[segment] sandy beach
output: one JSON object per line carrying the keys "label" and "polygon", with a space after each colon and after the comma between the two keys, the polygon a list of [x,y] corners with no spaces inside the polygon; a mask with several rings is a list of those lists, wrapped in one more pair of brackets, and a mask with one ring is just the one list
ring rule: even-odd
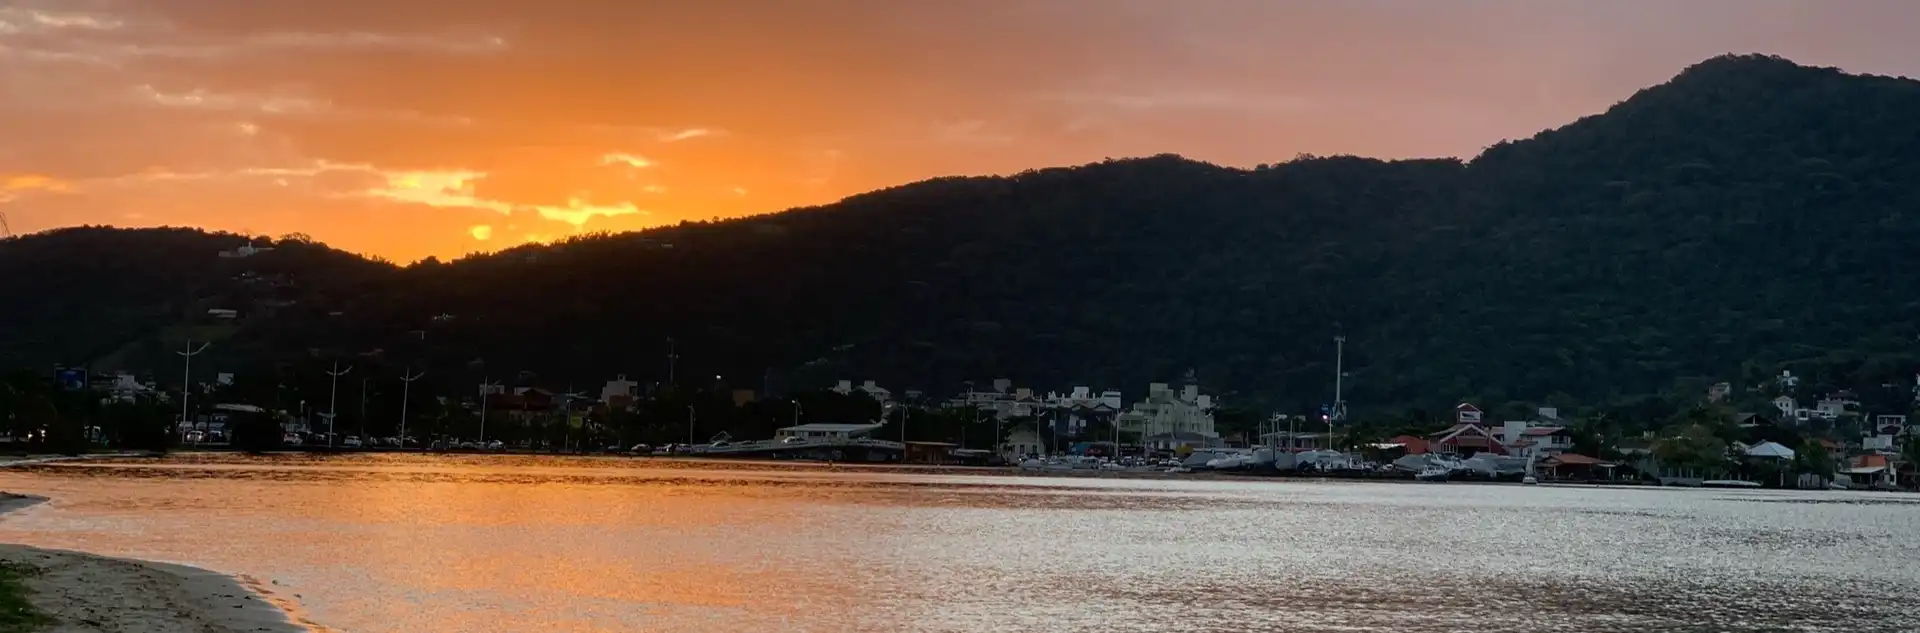
{"label": "sandy beach", "polygon": [[[29,602],[55,621],[43,630],[53,633],[294,633],[322,631],[320,627],[296,622],[287,609],[292,605],[279,604],[234,577],[192,567],[99,556],[78,552],[51,550],[12,544],[0,544],[0,564],[29,569],[23,582],[30,591]],[[43,498],[0,493],[0,522],[5,515],[44,502]]]}

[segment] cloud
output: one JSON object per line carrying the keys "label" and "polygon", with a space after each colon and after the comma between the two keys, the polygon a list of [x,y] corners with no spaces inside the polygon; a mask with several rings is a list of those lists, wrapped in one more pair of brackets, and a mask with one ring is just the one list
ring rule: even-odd
{"label": "cloud", "polygon": [[1168,90],[1159,92],[1052,92],[1035,94],[1033,98],[1040,101],[1063,103],[1078,106],[1130,111],[1233,110],[1271,112],[1304,110],[1312,107],[1312,101],[1300,97],[1271,95],[1248,95],[1218,90]]}
{"label": "cloud", "polygon": [[232,112],[241,111],[275,114],[308,114],[331,110],[331,105],[323,101],[299,96],[287,95],[268,95],[217,93],[198,88],[183,92],[166,92],[149,85],[143,84],[135,88],[138,97],[158,105],[168,107],[201,109]]}
{"label": "cloud", "polygon": [[625,200],[599,203],[577,196],[569,196],[560,204],[526,204],[486,196],[482,184],[491,180],[491,174],[471,171],[410,171],[386,174],[386,184],[363,192],[368,196],[441,208],[462,208],[490,211],[502,214],[533,213],[544,219],[565,223],[579,229],[594,219],[645,214],[634,203]]}
{"label": "cloud", "polygon": [[14,34],[41,31],[79,30],[92,31],[113,30],[124,26],[122,22],[110,16],[76,12],[61,12],[38,10],[14,6],[0,6],[0,34]]}
{"label": "cloud", "polygon": [[938,124],[934,127],[932,135],[937,142],[960,144],[997,145],[1012,143],[1018,140],[1012,135],[996,131],[985,121],[973,119]]}
{"label": "cloud", "polygon": [[0,179],[0,190],[15,192],[39,191],[46,192],[67,192],[72,190],[73,184],[69,182],[41,174],[19,174],[6,176]]}
{"label": "cloud", "polygon": [[475,241],[486,241],[490,240],[493,234],[493,227],[489,225],[476,225],[469,228],[469,234]]}
{"label": "cloud", "polygon": [[656,139],[663,143],[670,143],[724,134],[720,131],[706,128],[695,127],[675,130],[656,130]]}
{"label": "cloud", "polygon": [[614,152],[603,155],[600,160],[600,165],[606,166],[611,165],[623,165],[634,168],[644,168],[651,167],[656,164],[645,157],[621,152]]}

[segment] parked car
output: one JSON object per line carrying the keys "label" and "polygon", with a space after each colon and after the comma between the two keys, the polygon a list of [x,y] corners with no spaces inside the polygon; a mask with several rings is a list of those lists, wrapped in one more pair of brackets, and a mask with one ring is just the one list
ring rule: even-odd
{"label": "parked car", "polygon": [[637,455],[649,455],[653,453],[653,448],[646,444],[636,444],[628,451],[631,453]]}
{"label": "parked car", "polygon": [[348,436],[343,439],[340,444],[342,447],[349,448],[361,448],[363,445],[361,438],[357,436]]}
{"label": "parked car", "polygon": [[303,442],[301,436],[295,433],[286,433],[283,436],[282,444],[288,446],[300,446]]}

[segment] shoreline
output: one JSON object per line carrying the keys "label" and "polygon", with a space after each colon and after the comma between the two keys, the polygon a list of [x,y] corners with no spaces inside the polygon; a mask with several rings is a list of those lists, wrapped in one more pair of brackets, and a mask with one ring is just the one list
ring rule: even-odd
{"label": "shoreline", "polygon": [[[0,564],[24,568],[22,581],[28,590],[27,601],[53,621],[42,629],[53,633],[83,633],[129,631],[160,633],[317,633],[328,630],[299,617],[297,605],[270,592],[251,579],[184,565],[106,556],[76,551],[49,549],[11,543],[0,543]],[[0,492],[0,522],[11,514],[49,501],[44,497]]]}

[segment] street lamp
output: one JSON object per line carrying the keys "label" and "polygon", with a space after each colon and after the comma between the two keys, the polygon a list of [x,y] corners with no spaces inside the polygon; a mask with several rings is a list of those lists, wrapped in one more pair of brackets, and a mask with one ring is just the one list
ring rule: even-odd
{"label": "street lamp", "polygon": [[695,444],[695,430],[696,410],[694,406],[688,404],[687,408],[688,416],[688,445]]}

